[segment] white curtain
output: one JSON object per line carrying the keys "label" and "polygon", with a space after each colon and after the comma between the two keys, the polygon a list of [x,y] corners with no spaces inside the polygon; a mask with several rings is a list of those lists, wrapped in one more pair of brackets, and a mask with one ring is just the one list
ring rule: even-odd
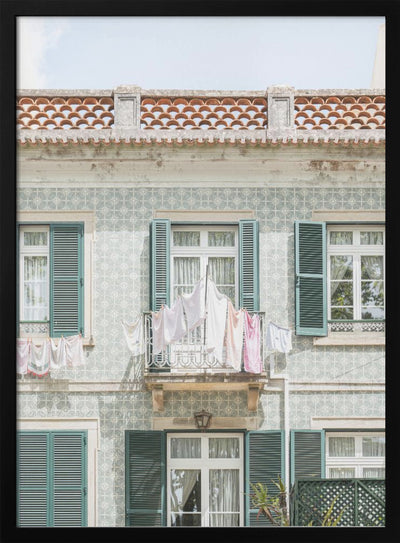
{"label": "white curtain", "polygon": [[209,473],[209,492],[210,526],[217,527],[221,527],[238,526],[239,522],[239,495],[239,470],[235,469],[212,469]]}
{"label": "white curtain", "polygon": [[354,478],[355,476],[355,469],[353,468],[343,468],[337,467],[339,468],[330,468],[329,474],[331,479],[332,478]]}
{"label": "white curtain", "polygon": [[35,321],[48,320],[48,294],[47,267],[48,265],[46,256],[25,256],[24,261],[24,312],[22,320]]}
{"label": "white curtain", "polygon": [[209,438],[209,458],[239,458],[239,438]]}
{"label": "white curtain", "polygon": [[171,458],[201,458],[201,438],[171,438]]}
{"label": "white curtain", "polygon": [[363,468],[363,477],[366,478],[385,478],[385,468],[369,467],[367,468]]}
{"label": "white curtain", "polygon": [[363,437],[362,446],[363,456],[369,456],[373,457],[380,456],[385,456],[385,437],[377,437],[371,436],[373,437]]}
{"label": "white curtain", "polygon": [[383,245],[383,232],[361,232],[360,235],[360,239],[361,245]]}
{"label": "white curtain", "polygon": [[209,231],[208,234],[208,246],[212,247],[233,246],[235,245],[235,233],[232,231],[223,232],[219,232]]}
{"label": "white curtain", "polygon": [[178,296],[183,293],[191,293],[195,285],[200,279],[200,257],[174,257],[174,299],[177,299]]}
{"label": "white curtain", "polygon": [[351,457],[355,456],[355,442],[354,437],[329,437],[329,456],[334,457]]}
{"label": "white curtain", "polygon": [[[190,515],[190,513],[199,513],[201,510],[200,495],[200,490],[198,493],[198,500],[197,496],[192,494],[194,492],[196,484],[200,485],[200,470],[177,470],[173,469],[171,472],[171,485],[170,502],[171,508],[172,524],[176,525],[176,517],[181,517],[179,525],[189,525],[196,524],[196,520],[192,519],[188,523],[182,518],[184,514],[186,515]],[[188,504],[189,497],[192,498],[192,503]]]}
{"label": "white curtain", "polygon": [[353,233],[350,231],[345,231],[337,232],[334,231],[330,232],[330,244],[333,245],[352,245],[353,241]]}

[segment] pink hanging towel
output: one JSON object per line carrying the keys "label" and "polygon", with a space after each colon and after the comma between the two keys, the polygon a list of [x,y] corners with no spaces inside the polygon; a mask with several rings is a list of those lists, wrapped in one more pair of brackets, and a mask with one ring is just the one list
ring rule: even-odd
{"label": "pink hanging towel", "polygon": [[260,353],[260,323],[259,314],[254,314],[252,318],[247,311],[245,311],[244,318],[244,328],[245,332],[244,345],[244,367],[247,372],[255,373],[257,374],[262,372],[263,368]]}

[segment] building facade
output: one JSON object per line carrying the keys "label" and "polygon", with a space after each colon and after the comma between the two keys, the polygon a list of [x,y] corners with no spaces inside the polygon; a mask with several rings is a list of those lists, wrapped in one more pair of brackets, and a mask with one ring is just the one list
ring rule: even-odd
{"label": "building facade", "polygon": [[[280,475],[289,490],[297,478],[384,478],[385,276],[385,99],[384,90],[297,90],[291,87],[269,87],[267,91],[241,92],[144,90],[136,86],[123,86],[110,90],[19,90],[17,107],[18,171],[18,335],[21,349],[31,349],[30,362],[17,373],[18,413],[18,518],[20,526],[256,526],[269,524],[258,517],[249,498],[252,483],[270,483]],[[155,317],[191,292],[205,279],[238,311],[259,325],[259,343],[245,360],[243,343],[235,366],[223,346],[223,358],[207,349],[210,336],[221,324],[209,324],[210,312],[196,328],[155,354]],[[67,361],[40,366],[43,346],[47,344],[49,360],[64,342]],[[208,428],[199,430],[194,415],[203,410],[212,415]],[[125,331],[138,335],[140,345],[129,346]],[[259,370],[249,368],[256,359],[262,361]]]}

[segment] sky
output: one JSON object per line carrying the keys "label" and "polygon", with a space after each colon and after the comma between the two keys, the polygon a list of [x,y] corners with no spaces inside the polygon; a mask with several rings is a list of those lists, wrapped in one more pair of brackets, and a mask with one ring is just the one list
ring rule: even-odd
{"label": "sky", "polygon": [[120,85],[137,85],[145,89],[224,90],[266,90],[269,85],[287,84],[299,89],[357,88],[366,89],[371,86],[379,29],[385,21],[385,17],[242,17],[161,17],[17,17],[17,88],[22,89],[111,89]]}

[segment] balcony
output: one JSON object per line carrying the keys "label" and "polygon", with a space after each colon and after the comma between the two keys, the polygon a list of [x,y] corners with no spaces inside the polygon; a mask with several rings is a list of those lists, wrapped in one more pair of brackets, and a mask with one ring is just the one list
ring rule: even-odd
{"label": "balcony", "polygon": [[[152,391],[153,397],[153,407],[155,411],[162,411],[164,407],[164,391],[191,390],[215,391],[242,390],[248,392],[248,411],[257,411],[259,392],[264,386],[266,382],[265,366],[261,373],[250,373],[244,369],[243,349],[242,348],[241,367],[240,372],[230,365],[224,346],[222,361],[218,361],[212,353],[207,352],[206,343],[206,322],[189,332],[179,342],[169,345],[164,352],[154,355],[152,346],[151,313],[147,312],[143,314],[144,322],[144,338],[146,347],[145,358],[145,369],[144,378],[147,389]],[[264,367],[264,359],[265,314],[258,312],[260,319],[260,356]]]}

